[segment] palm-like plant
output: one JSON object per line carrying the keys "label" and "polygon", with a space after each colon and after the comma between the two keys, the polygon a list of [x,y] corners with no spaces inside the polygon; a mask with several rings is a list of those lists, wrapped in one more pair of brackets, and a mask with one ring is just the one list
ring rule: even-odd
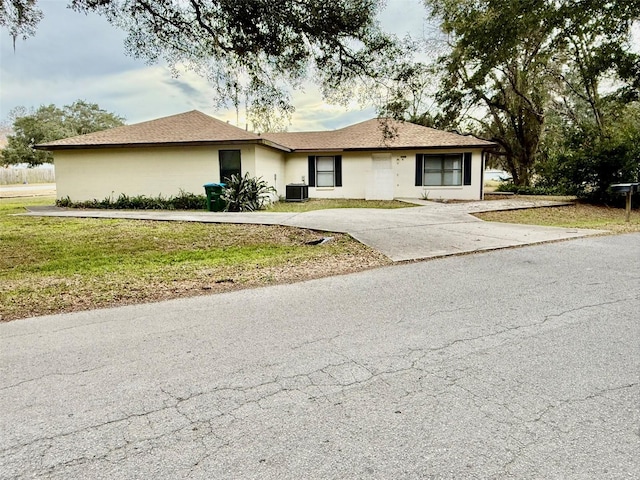
{"label": "palm-like plant", "polygon": [[234,174],[227,181],[221,197],[226,203],[225,211],[232,212],[237,212],[254,211],[262,209],[272,193],[276,194],[276,190],[260,177],[250,177],[247,171],[244,176]]}

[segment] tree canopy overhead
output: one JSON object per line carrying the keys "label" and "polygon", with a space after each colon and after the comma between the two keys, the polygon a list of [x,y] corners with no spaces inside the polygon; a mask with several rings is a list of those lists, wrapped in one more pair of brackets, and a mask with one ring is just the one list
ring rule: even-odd
{"label": "tree canopy overhead", "polygon": [[[286,112],[291,106],[286,88],[299,85],[302,80],[311,77],[326,91],[353,77],[375,74],[377,64],[388,59],[395,42],[378,27],[376,17],[383,0],[69,0],[69,7],[80,12],[95,12],[126,32],[125,50],[131,55],[149,62],[166,61],[173,69],[191,69],[208,78],[216,89],[217,97],[228,103],[247,102],[247,107],[257,104]],[[27,37],[33,34],[42,14],[37,7],[37,0],[3,0],[0,16],[0,24],[8,28],[10,35]]]}
{"label": "tree canopy overhead", "polygon": [[14,45],[17,38],[21,38],[25,39],[35,34],[37,26],[43,15],[41,10],[37,6],[37,0],[0,0],[0,25],[8,29],[10,35],[13,39]]}
{"label": "tree canopy overhead", "polygon": [[104,110],[97,105],[80,100],[60,108],[54,105],[43,105],[30,113],[20,106],[10,114],[13,133],[7,136],[7,146],[0,151],[2,163],[7,164],[13,164],[26,163],[31,166],[53,162],[52,153],[33,149],[33,145],[68,137],[90,133],[123,125],[124,118]]}

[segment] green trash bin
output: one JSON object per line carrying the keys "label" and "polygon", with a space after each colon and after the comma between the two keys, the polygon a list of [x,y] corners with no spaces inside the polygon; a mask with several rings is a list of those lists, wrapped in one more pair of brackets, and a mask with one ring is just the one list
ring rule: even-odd
{"label": "green trash bin", "polygon": [[219,212],[224,211],[226,205],[224,200],[221,198],[224,188],[227,185],[223,183],[209,183],[204,185],[207,201],[207,211]]}

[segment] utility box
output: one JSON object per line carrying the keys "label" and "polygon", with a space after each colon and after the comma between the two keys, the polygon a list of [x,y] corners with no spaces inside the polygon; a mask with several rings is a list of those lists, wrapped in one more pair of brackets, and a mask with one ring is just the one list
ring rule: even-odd
{"label": "utility box", "polygon": [[211,212],[219,212],[224,211],[226,205],[225,201],[221,198],[224,188],[227,185],[223,183],[209,183],[204,185],[207,201],[207,210]]}
{"label": "utility box", "polygon": [[303,202],[308,200],[308,185],[304,184],[287,184],[286,187],[286,194],[285,198],[287,202]]}

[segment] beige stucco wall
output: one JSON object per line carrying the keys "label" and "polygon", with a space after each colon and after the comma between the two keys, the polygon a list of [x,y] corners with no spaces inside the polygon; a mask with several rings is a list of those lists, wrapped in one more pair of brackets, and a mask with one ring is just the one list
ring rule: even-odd
{"label": "beige stucco wall", "polygon": [[[240,149],[242,172],[261,177],[277,189],[278,195],[284,196],[286,184],[308,182],[308,154],[294,153],[288,154],[266,147],[251,144],[239,146],[235,145],[187,147],[124,148],[54,151],[58,198],[70,197],[74,202],[111,197],[116,198],[123,193],[128,195],[165,196],[178,195],[181,191],[199,194],[204,193],[203,183],[219,182],[218,150]],[[481,190],[482,154],[480,149],[472,150],[472,185],[447,187],[415,187],[415,157],[417,153],[440,153],[444,150],[391,151],[391,170],[383,178],[390,198],[406,197],[417,198],[427,195],[429,199],[480,199]],[[380,176],[375,177],[372,166],[372,156],[380,151],[362,152],[319,152],[315,154],[341,154],[343,186],[330,188],[309,187],[309,197],[314,198],[372,198],[372,193],[380,192]],[[374,186],[374,177],[378,180],[378,186]]]}
{"label": "beige stucco wall", "polygon": [[277,192],[274,197],[277,201],[277,196],[285,196],[285,173],[284,152],[279,151],[259,145],[255,145],[255,158],[258,159],[255,163],[255,176],[260,177],[272,186],[275,186]]}
{"label": "beige stucco wall", "polygon": [[[481,199],[481,181],[483,165],[482,156],[482,151],[478,149],[454,150],[441,150],[428,150],[394,152],[392,156],[394,170],[396,174],[395,197],[422,198],[423,194],[428,196],[429,200],[446,199],[475,200]],[[433,186],[415,187],[415,168],[416,154],[421,153],[435,154],[442,153],[462,153],[465,152],[472,152],[472,167],[471,186]]]}
{"label": "beige stucco wall", "polygon": [[242,173],[248,171],[252,177],[256,173],[254,145],[240,146],[239,145],[219,146],[132,148],[121,148],[55,151],[54,156],[57,180],[57,198],[69,197],[72,201],[82,201],[94,199],[102,200],[107,197],[117,198],[121,193],[131,196],[140,195],[155,197],[159,195],[170,196],[178,195],[181,191],[199,194],[204,194],[203,184],[211,182],[220,182],[219,173],[218,150],[231,149],[240,149]]}
{"label": "beige stucco wall", "polygon": [[[430,199],[458,199],[473,200],[481,198],[482,153],[480,149],[453,150],[441,150],[431,150],[399,151],[391,151],[391,174],[393,186],[392,193],[393,198],[422,198],[425,194]],[[451,153],[472,151],[472,184],[468,186],[443,186],[415,187],[415,161],[417,153]],[[368,152],[320,152],[311,154],[342,155],[342,187],[326,188],[309,188],[309,198],[366,198],[371,195],[373,178],[372,165],[372,155],[381,151],[370,151]],[[308,183],[308,154],[293,153],[286,156],[286,183],[299,183],[303,180]]]}
{"label": "beige stucco wall", "polygon": [[[371,167],[371,154],[356,152],[321,152],[313,155],[342,155],[342,172],[343,186],[330,188],[328,187],[309,187],[309,198],[365,198],[366,179]],[[309,183],[308,174],[308,154],[293,153],[288,155],[286,161],[286,183],[302,183],[304,177],[304,183]]]}

